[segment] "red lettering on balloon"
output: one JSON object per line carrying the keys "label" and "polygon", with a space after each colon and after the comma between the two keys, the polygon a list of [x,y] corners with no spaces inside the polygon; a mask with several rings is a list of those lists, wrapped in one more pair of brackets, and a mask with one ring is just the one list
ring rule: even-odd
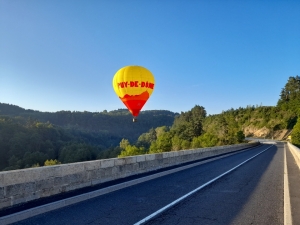
{"label": "red lettering on balloon", "polygon": [[154,88],[154,84],[153,83],[149,83],[149,88],[152,89]]}
{"label": "red lettering on balloon", "polygon": [[143,88],[147,88],[154,89],[154,85],[156,84],[147,81],[143,81],[139,83],[139,81],[125,81],[127,82],[123,82],[117,83],[119,89],[120,88],[135,87],[139,87],[139,86]]}

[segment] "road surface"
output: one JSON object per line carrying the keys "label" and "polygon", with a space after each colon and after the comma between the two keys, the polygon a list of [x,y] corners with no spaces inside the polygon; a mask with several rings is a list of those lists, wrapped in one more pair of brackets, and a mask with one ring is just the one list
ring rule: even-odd
{"label": "road surface", "polygon": [[[15,223],[24,225],[35,224],[45,225],[86,224],[110,224],[117,225],[138,224],[151,215],[156,214],[153,218],[147,220],[145,224],[182,224],[186,225],[193,224],[277,224],[284,224],[284,143],[274,144],[264,144],[257,147],[205,163],[195,167],[152,180],[73,205],[43,214]],[[161,213],[156,212],[198,188],[199,190],[185,198]],[[290,178],[298,180],[292,156],[287,154],[287,160],[291,162],[288,171],[294,170],[295,178]],[[296,187],[291,191],[291,195],[297,195]],[[297,214],[294,208],[292,214]]]}

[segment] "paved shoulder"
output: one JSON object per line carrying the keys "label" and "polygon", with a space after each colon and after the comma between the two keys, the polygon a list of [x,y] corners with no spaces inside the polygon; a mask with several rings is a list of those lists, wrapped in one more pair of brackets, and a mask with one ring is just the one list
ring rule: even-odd
{"label": "paved shoulder", "polygon": [[[298,165],[297,165],[293,156],[290,151],[286,151],[287,165],[290,194],[292,217],[293,224],[300,224],[300,190],[300,171]],[[288,146],[285,147],[288,149]]]}

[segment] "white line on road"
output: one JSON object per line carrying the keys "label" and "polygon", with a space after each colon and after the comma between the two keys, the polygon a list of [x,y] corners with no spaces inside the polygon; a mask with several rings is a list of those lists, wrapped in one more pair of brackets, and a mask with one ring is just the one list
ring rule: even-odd
{"label": "white line on road", "polygon": [[286,150],[286,145],[284,145],[284,225],[292,225],[291,207],[290,202],[289,186],[288,177],[287,165],[286,154],[287,148]]}
{"label": "white line on road", "polygon": [[261,154],[267,150],[274,146],[275,145],[273,145],[259,153],[244,161],[231,169],[202,185],[190,192],[174,201],[167,205],[155,212],[145,218],[134,224],[135,225],[140,225],[150,220],[168,209],[177,204],[181,201],[185,199],[193,194],[207,186],[217,180],[231,172],[244,164],[257,156]]}

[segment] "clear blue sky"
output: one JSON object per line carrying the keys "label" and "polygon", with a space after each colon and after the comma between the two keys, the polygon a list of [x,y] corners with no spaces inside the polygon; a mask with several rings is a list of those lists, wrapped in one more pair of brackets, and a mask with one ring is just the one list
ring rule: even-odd
{"label": "clear blue sky", "polygon": [[0,0],[0,102],[18,105],[26,109],[54,112],[62,110],[81,111],[108,111],[125,107],[115,94],[112,87],[112,79],[117,70],[126,65],[138,65],[146,67],[154,74],[156,81],[156,88],[143,110],[162,109],[178,112],[189,110],[197,104],[205,107],[208,114],[216,114],[231,108],[245,107],[249,105],[276,105],[281,90],[290,76],[300,75],[300,1],[278,1],[182,0],[101,0]]}

